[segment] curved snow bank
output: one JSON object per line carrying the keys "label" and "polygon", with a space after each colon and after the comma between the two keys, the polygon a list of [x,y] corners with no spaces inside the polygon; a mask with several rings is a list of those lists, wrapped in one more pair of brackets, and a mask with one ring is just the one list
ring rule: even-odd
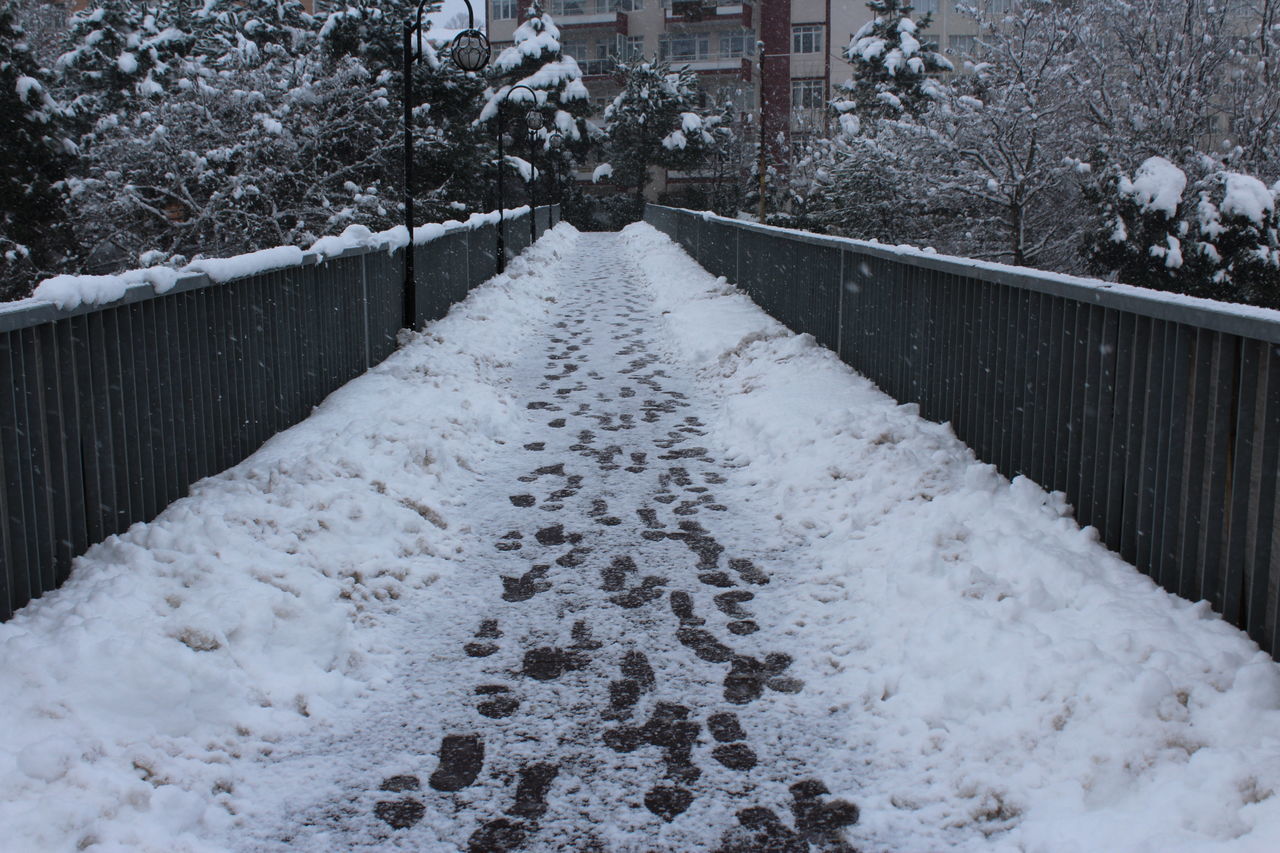
{"label": "curved snow bank", "polygon": [[715,431],[730,440],[731,457],[754,479],[757,500],[774,509],[783,532],[795,541],[796,568],[793,628],[826,649],[825,675],[809,687],[828,690],[832,719],[842,723],[865,785],[861,795],[862,821],[853,833],[859,849],[903,851],[1275,851],[1280,826],[1280,667],[1207,607],[1171,596],[1099,544],[1092,530],[1078,528],[1062,498],[1023,478],[1010,482],[976,458],[945,426],[923,421],[913,406],[900,406],[804,335],[794,336],[722,279],[714,279],[657,230],[639,223],[623,232],[663,311],[674,355],[697,366],[707,389],[721,398]]}
{"label": "curved snow bank", "polygon": [[[200,839],[227,828],[237,805],[238,765],[270,753],[273,741],[355,702],[393,668],[380,637],[379,616],[453,569],[456,492],[479,462],[521,428],[525,414],[493,379],[495,365],[510,357],[546,305],[532,270],[549,263],[576,240],[574,229],[561,224],[513,262],[508,274],[493,279],[379,366],[331,395],[308,420],[272,439],[246,462],[200,483],[154,520],[94,547],[77,561],[66,586],[30,604],[0,630],[0,848],[7,851],[124,850],[174,851],[215,849]],[[430,591],[413,596],[420,607]]]}

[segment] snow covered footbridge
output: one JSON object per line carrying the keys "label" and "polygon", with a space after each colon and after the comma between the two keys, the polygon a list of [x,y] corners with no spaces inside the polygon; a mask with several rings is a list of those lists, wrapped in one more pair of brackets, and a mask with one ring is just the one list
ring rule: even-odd
{"label": "snow covered footbridge", "polygon": [[[648,223],[601,235],[557,225],[512,263],[424,329],[343,368],[354,376],[304,420],[143,522],[87,548],[63,586],[20,609],[0,632],[0,850],[831,851],[1275,851],[1280,832],[1280,673],[1265,650],[1194,597],[1243,595],[1244,625],[1273,649],[1277,366],[1275,318],[1223,310],[1197,327],[1144,313],[1151,296],[1119,291],[1062,312],[1076,282],[1046,279],[1031,290],[1047,311],[1022,331],[1017,297],[985,298],[982,284],[1019,289],[1018,274],[900,250],[813,238],[656,207],[648,218],[803,334],[794,333]],[[1152,528],[1122,490],[1118,553],[1134,535],[1142,568],[1170,528],[1197,559],[1157,562],[1199,577],[1188,599],[1169,594],[1103,544],[1112,532],[1083,509],[1056,472],[1113,471],[1118,458],[1159,494]],[[1089,372],[1132,338],[1163,349],[1121,372],[1142,394],[1098,389]],[[1166,366],[1187,336],[1215,347],[1207,379],[1193,357],[1183,373]],[[1003,357],[1029,389],[1056,388],[1053,407],[991,382]],[[1096,306],[1109,345],[1077,355],[1063,327],[1092,334]],[[1159,399],[1181,380],[1203,398],[1187,417]],[[212,399],[193,404],[199,417],[225,420],[224,441],[240,428]],[[911,289],[910,264],[947,298],[936,304]],[[1100,458],[1105,436],[1128,436],[1137,411],[1139,440]],[[908,401],[902,405],[844,364],[833,349]],[[1090,472],[1090,506],[1109,507],[1109,493]],[[1022,399],[1014,428],[1001,419],[1010,398]],[[1032,359],[1038,329],[1059,342]],[[1207,424],[1214,434],[1203,448],[1185,443]],[[1108,420],[1079,434],[1107,398]],[[163,428],[147,440],[176,459]],[[252,376],[255,343],[235,351]],[[366,271],[390,255],[355,252]],[[1231,504],[1213,517],[1216,482]],[[55,523],[68,501],[43,508]],[[1176,481],[1160,466],[1184,460]]]}

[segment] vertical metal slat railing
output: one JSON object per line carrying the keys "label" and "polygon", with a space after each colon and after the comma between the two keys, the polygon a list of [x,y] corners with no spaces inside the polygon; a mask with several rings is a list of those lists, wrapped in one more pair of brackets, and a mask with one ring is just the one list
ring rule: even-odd
{"label": "vertical metal slat railing", "polygon": [[[156,515],[198,480],[238,463],[275,433],[301,420],[329,393],[394,351],[401,324],[403,250],[355,249],[329,259],[308,258],[302,265],[213,285],[202,276],[187,278],[165,295],[137,286],[112,305],[61,311],[46,303],[0,308],[0,620],[67,579],[73,559],[93,543]],[[421,310],[416,325],[441,318],[453,304],[496,271],[496,224],[446,231],[440,240],[417,246]],[[505,219],[509,247],[523,250],[530,242],[527,213]],[[558,206],[536,211],[540,234],[560,220]]]}
{"label": "vertical metal slat railing", "polygon": [[[1269,315],[1209,304],[1189,305],[1132,289],[1100,287],[1089,282],[755,225],[697,212],[649,205],[646,220],[672,237],[714,274],[726,276],[767,311],[798,332],[809,332],[900,401],[917,403],[928,418],[949,422],[958,436],[1008,476],[1027,475],[1047,488],[1065,492],[1081,523],[1093,526],[1107,545],[1174,594],[1206,601],[1275,656],[1280,649],[1280,322]],[[823,276],[839,270],[836,288],[819,286]]]}

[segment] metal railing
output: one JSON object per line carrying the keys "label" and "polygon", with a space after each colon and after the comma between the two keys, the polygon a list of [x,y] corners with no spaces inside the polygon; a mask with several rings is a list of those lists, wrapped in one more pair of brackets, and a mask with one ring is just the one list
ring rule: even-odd
{"label": "metal railing", "polygon": [[[0,622],[31,599],[59,586],[68,576],[73,559],[92,544],[158,514],[198,480],[239,463],[274,434],[303,420],[329,393],[390,355],[403,321],[403,250],[352,249],[332,257],[304,256],[303,264],[215,284],[203,275],[188,276],[159,296],[150,285],[134,286],[117,302],[63,311],[47,303],[0,306]],[[455,228],[416,248],[418,324],[438,318],[496,270],[495,224]],[[506,246],[515,253],[529,246],[528,213],[505,220]],[[559,221],[558,207],[536,209],[539,233]]]}
{"label": "metal railing", "polygon": [[614,74],[618,70],[619,60],[616,56],[598,59],[578,60],[578,64],[581,71],[585,76],[605,76]]}
{"label": "metal railing", "polygon": [[665,9],[674,11],[678,13],[686,13],[690,10],[699,9],[711,9],[723,7],[749,6],[754,5],[754,0],[662,0],[662,5]]}
{"label": "metal railing", "polygon": [[642,9],[642,3],[635,0],[550,0],[548,11],[555,19],[578,16],[611,14],[618,12],[637,11]]}
{"label": "metal railing", "polygon": [[649,205],[644,219],[678,241],[704,268],[737,284],[763,308],[796,332],[807,332],[899,401],[918,403],[923,417],[950,424],[958,436],[1007,476],[1025,475],[1048,489],[1065,492],[1081,524],[1094,526],[1104,543],[1168,590],[1190,600],[1205,600],[1273,655],[1280,654],[1280,325],[1274,313],[1141,290],[762,226],[695,212]]}

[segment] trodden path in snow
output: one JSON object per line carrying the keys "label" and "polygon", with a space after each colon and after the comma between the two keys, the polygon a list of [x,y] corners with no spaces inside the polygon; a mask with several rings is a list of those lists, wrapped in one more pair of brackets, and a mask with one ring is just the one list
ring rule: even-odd
{"label": "trodden path in snow", "polygon": [[278,809],[254,817],[244,849],[611,850],[852,851],[844,832],[859,820],[847,756],[832,757],[841,739],[792,667],[807,652],[769,622],[773,605],[787,596],[784,555],[759,546],[756,533],[769,523],[740,494],[734,468],[719,459],[696,386],[682,366],[662,357],[660,325],[635,269],[623,262],[617,235],[583,234],[556,272],[563,284],[547,326],[509,370],[513,389],[533,420],[522,442],[495,456],[464,503],[470,527],[458,577],[433,588],[434,611],[405,614],[401,684],[359,727],[281,745],[272,765],[283,779],[320,778],[315,789],[282,793]]}
{"label": "trodden path in snow", "polygon": [[583,235],[561,224],[448,314],[236,467],[201,482],[159,516],[89,549],[66,584],[0,625],[0,851],[458,851],[888,851],[1274,853],[1280,834],[1280,666],[1207,607],[1166,594],[1077,525],[1064,498],[981,463],[945,426],[921,420],[805,336],[791,333],[649,226],[637,223],[617,235]]}

